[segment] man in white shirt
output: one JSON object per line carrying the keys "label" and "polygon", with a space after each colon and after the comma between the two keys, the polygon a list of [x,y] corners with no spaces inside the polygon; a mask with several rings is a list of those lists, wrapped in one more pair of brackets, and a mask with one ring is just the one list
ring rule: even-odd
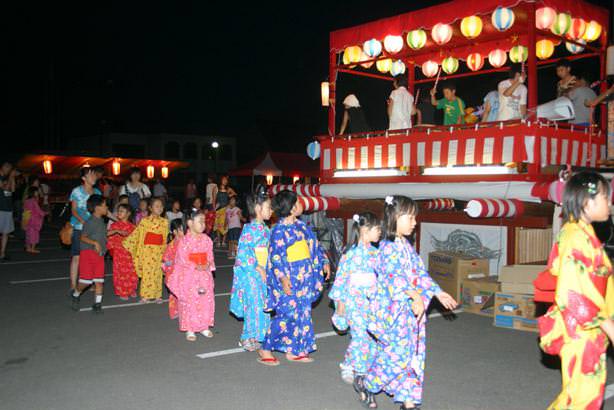
{"label": "man in white shirt", "polygon": [[527,76],[522,72],[520,64],[512,64],[510,71],[510,78],[499,83],[498,87],[499,97],[499,108],[497,121],[504,121],[524,118],[527,111],[527,98],[528,90],[524,83]]}
{"label": "man in white shirt", "polygon": [[167,194],[167,190],[166,188],[159,179],[158,180],[157,178],[156,183],[153,187],[153,196],[156,197],[166,198]]}
{"label": "man in white shirt", "polygon": [[415,114],[414,98],[407,89],[407,78],[402,75],[394,77],[393,84],[394,89],[391,93],[388,102],[388,106],[387,110],[389,118],[389,130],[407,129],[412,127],[411,116]]}

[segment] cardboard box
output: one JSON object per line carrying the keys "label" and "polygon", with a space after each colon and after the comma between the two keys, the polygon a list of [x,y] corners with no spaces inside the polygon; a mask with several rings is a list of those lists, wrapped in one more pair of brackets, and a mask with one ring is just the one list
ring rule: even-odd
{"label": "cardboard box", "polygon": [[500,291],[503,293],[510,293],[523,294],[534,295],[534,285],[531,283],[514,283],[502,282]]}
{"label": "cardboard box", "polygon": [[544,271],[548,267],[545,265],[509,265],[501,268],[499,275],[499,279],[501,283],[530,284],[535,280],[540,272]]}
{"label": "cardboard box", "polygon": [[532,295],[508,293],[496,293],[495,300],[494,325],[497,327],[537,332],[538,331],[537,322],[535,311],[535,304]]}
{"label": "cardboard box", "polygon": [[551,228],[542,229],[538,228],[523,228],[515,228],[515,262],[519,264],[533,263],[547,261],[552,247],[553,233]]}
{"label": "cardboard box", "polygon": [[429,271],[432,277],[441,287],[444,291],[448,293],[458,301],[462,298],[460,290],[462,281],[466,279],[484,278],[489,276],[489,259],[477,259],[454,253],[436,251],[429,254]]}
{"label": "cardboard box", "polygon": [[485,316],[493,316],[494,310],[495,294],[500,291],[500,285],[497,277],[488,277],[490,278],[472,279],[463,280],[461,286],[461,301],[464,312],[472,313]]}

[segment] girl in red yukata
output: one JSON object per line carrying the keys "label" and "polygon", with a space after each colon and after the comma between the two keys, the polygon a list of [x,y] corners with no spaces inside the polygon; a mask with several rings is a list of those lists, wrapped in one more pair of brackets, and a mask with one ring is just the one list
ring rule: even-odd
{"label": "girl in red yukata", "polygon": [[[170,233],[169,237],[170,241],[163,256],[163,267],[162,267],[165,277],[165,283],[168,285],[169,280],[174,270],[176,254],[177,254],[177,245],[180,239],[183,238],[185,230],[185,225],[182,218],[176,218],[171,221],[170,226]],[[172,320],[178,318],[177,301],[177,297],[171,293],[169,295],[169,316]]]}
{"label": "girl in red yukata", "polygon": [[108,248],[113,260],[113,281],[114,293],[122,300],[128,300],[129,297],[136,298],[137,296],[136,292],[138,284],[138,277],[135,270],[131,254],[123,245],[123,241],[128,235],[134,231],[135,225],[130,222],[132,214],[132,208],[127,204],[119,204],[116,213],[117,221],[111,223],[108,233]]}
{"label": "girl in red yukata", "polygon": [[27,193],[27,198],[24,204],[24,225],[26,241],[26,252],[34,254],[37,254],[41,252],[35,248],[40,240],[40,233],[43,224],[44,218],[48,213],[44,211],[41,208],[39,204],[40,198],[40,192],[38,188],[34,187],[29,187]]}
{"label": "girl in red yukata", "polygon": [[210,329],[214,323],[215,301],[213,271],[215,267],[213,252],[213,244],[210,238],[204,233],[205,225],[205,219],[201,209],[190,213],[186,219],[187,231],[184,237],[178,240],[174,268],[173,272],[167,283],[170,290],[177,298],[178,304],[179,330],[186,333],[186,339],[191,342],[196,340],[196,334],[199,333],[208,339],[214,336]]}

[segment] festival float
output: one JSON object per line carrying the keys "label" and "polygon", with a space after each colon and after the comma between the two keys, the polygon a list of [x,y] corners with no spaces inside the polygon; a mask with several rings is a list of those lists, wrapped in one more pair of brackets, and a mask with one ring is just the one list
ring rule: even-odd
{"label": "festival float", "polygon": [[[342,218],[348,227],[355,212],[370,210],[381,214],[383,198],[388,195],[405,195],[420,201],[419,228],[416,239],[418,248],[424,259],[437,245],[446,246],[453,240],[463,249],[475,249],[478,255],[489,254],[491,274],[505,265],[546,261],[550,248],[555,207],[561,192],[560,169],[568,167],[572,169],[599,168],[607,158],[606,107],[598,108],[599,125],[575,126],[557,120],[573,117],[568,102],[557,100],[538,106],[537,67],[553,64],[557,59],[551,58],[556,48],[566,49],[565,59],[599,61],[600,90],[605,91],[607,36],[609,29],[609,14],[607,10],[583,1],[561,0],[530,1],[526,0],[457,0],[447,3],[331,32],[330,39],[328,81],[321,83],[322,105],[328,108],[328,134],[319,136],[308,146],[308,155],[320,163],[320,183],[311,185],[273,185],[272,192],[290,188],[299,194],[308,211],[326,210],[329,217]],[[488,75],[509,70],[508,62],[521,63],[527,77],[528,97],[528,115],[523,120],[377,131],[337,136],[335,104],[338,74],[342,73],[390,81],[394,75],[406,75],[412,96],[418,85],[436,86],[438,81]]]}

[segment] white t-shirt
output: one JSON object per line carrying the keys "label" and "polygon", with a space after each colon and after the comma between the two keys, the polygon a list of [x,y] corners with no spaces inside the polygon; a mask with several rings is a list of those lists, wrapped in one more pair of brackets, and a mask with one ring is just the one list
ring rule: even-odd
{"label": "white t-shirt", "polygon": [[208,205],[212,204],[214,199],[213,196],[214,193],[217,188],[217,184],[213,183],[210,183],[206,185],[206,204]]}
{"label": "white t-shirt", "polygon": [[141,183],[141,185],[138,189],[134,187],[129,183],[122,185],[120,189],[119,195],[128,195],[134,193],[138,193],[141,199],[151,197],[151,192],[146,184]]}
{"label": "white t-shirt", "polygon": [[169,222],[175,219],[178,219],[183,218],[183,213],[180,211],[176,212],[168,211],[166,212],[166,216]]}
{"label": "white t-shirt", "polygon": [[390,99],[393,101],[392,112],[389,119],[389,129],[391,130],[411,128],[411,115],[413,107],[414,98],[405,87],[401,86],[391,92]]}
{"label": "white t-shirt", "polygon": [[522,116],[520,109],[521,105],[527,106],[527,88],[524,84],[520,84],[514,91],[510,97],[507,97],[502,93],[512,85],[512,80],[508,79],[500,82],[498,86],[499,98],[499,102],[498,121],[503,121],[516,119],[520,119]]}
{"label": "white t-shirt", "polygon": [[43,205],[49,205],[49,198],[50,188],[47,184],[43,183],[40,186],[40,190],[42,194],[43,200]]}

